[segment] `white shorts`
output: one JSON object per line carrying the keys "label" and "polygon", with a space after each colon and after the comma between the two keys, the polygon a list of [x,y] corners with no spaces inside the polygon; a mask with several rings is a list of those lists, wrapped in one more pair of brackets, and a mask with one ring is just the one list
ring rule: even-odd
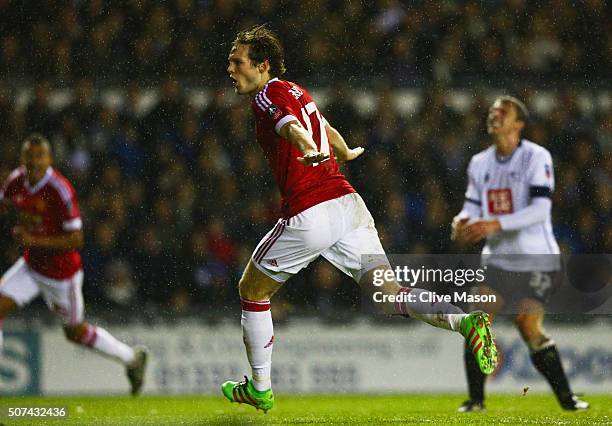
{"label": "white shorts", "polygon": [[351,193],[316,205],[288,219],[280,219],[271,231],[260,241],[252,255],[252,261],[259,270],[278,282],[283,282],[296,274],[321,255],[336,267],[359,283],[363,272],[388,263],[375,226],[374,221],[363,200],[357,193]]}
{"label": "white shorts", "polygon": [[71,278],[60,280],[52,279],[37,273],[30,268],[23,258],[19,258],[15,264],[3,275],[0,281],[0,294],[14,300],[19,307],[26,305],[41,293],[43,298],[50,309],[59,315],[64,325],[78,325],[84,321],[84,306],[82,293],[83,271],[79,270]]}

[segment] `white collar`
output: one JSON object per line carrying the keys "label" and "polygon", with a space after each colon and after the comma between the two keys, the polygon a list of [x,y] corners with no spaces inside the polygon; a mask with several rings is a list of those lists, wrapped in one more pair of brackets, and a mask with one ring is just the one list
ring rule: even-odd
{"label": "white collar", "polygon": [[279,78],[277,77],[273,77],[275,78],[270,79],[264,86],[257,94],[258,94],[265,91],[269,84],[275,81],[279,81]]}
{"label": "white collar", "polygon": [[33,194],[37,192],[44,186],[45,186],[51,177],[53,172],[53,167],[49,166],[46,171],[45,174],[42,179],[41,179],[32,187],[29,183],[27,176],[27,172],[26,171],[25,182],[25,186],[29,193]]}

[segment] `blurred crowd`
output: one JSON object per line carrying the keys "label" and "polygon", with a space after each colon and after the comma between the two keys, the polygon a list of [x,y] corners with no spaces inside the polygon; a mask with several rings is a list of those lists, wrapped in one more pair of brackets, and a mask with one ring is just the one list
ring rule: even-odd
{"label": "blurred crowd", "polygon": [[[138,106],[144,93],[136,82],[126,89],[125,102],[117,109],[100,103],[91,80],[82,79],[74,86],[72,104],[54,112],[49,106],[48,87],[36,86],[33,99],[25,109],[16,109],[10,96],[0,96],[0,120],[9,124],[0,128],[0,175],[4,178],[19,162],[19,144],[31,130],[47,134],[53,144],[57,167],[75,184],[80,201],[87,236],[84,256],[89,303],[130,311],[136,302],[171,313],[214,312],[236,305],[236,285],[243,267],[259,239],[269,230],[279,215],[279,193],[255,139],[249,103],[240,102],[227,90],[216,90],[205,108],[198,110],[189,105],[179,82],[168,80],[161,85],[159,101],[145,114]],[[484,127],[489,98],[475,93],[469,108],[462,112],[450,106],[448,91],[438,88],[423,92],[421,106],[416,113],[402,117],[394,106],[391,90],[375,91],[375,109],[365,116],[358,111],[354,102],[358,89],[341,86],[322,110],[327,119],[344,134],[351,145],[366,147],[366,155],[342,168],[371,209],[383,242],[389,253],[449,253],[467,249],[453,246],[449,238],[449,223],[462,206],[468,158],[489,144]],[[610,252],[612,236],[610,190],[612,109],[583,113],[574,90],[559,91],[552,110],[542,117],[535,113],[526,135],[550,149],[555,160],[557,187],[554,197],[554,228],[565,252]],[[357,289],[322,260],[287,286],[299,302],[300,309],[316,309],[330,313],[340,305],[350,306],[357,298]],[[18,255],[6,232],[3,239],[2,267],[7,268]],[[529,104],[533,93],[524,90],[522,97]]]}
{"label": "blurred crowd", "polygon": [[[368,6],[349,1],[299,2],[264,0],[254,2],[178,0],[161,4],[147,1],[106,2],[94,1],[49,2],[45,8],[28,3],[0,1],[4,25],[0,33],[0,180],[18,165],[20,142],[32,131],[40,131],[51,139],[58,167],[75,185],[84,219],[86,243],[83,253],[86,275],[85,296],[90,309],[108,312],[213,316],[238,306],[236,284],[253,248],[278,218],[279,196],[274,182],[254,137],[254,125],[248,105],[229,94],[225,70],[228,48],[234,32],[253,22],[268,21],[284,36],[290,78],[310,89],[325,87],[331,92],[322,112],[352,146],[364,145],[367,154],[342,168],[373,214],[384,245],[389,253],[450,253],[470,249],[452,245],[449,238],[451,218],[461,209],[466,183],[466,165],[472,155],[487,146],[485,119],[491,97],[488,89],[471,89],[468,109],[454,108],[448,88],[473,75],[493,88],[509,88],[532,108],[539,88],[530,78],[537,76],[551,81],[562,74],[567,80],[553,92],[556,100],[546,115],[535,112],[525,136],[547,147],[554,157],[557,185],[553,206],[555,232],[565,252],[610,252],[612,241],[610,173],[612,169],[612,109],[595,102],[596,90],[587,109],[579,101],[580,90],[571,88],[610,74],[612,32],[603,17],[610,16],[607,2],[592,0],[575,5],[568,1],[532,2],[513,0],[490,2],[421,2],[377,1]],[[287,285],[274,305],[279,317],[293,310],[337,317],[340,306],[350,310],[358,298],[358,288],[324,261],[318,261]],[[415,113],[402,115],[394,101],[394,88],[422,84],[421,101]],[[7,232],[0,233],[0,265],[4,272],[19,255]],[[193,106],[186,90],[195,83],[210,90],[211,96],[202,109]],[[365,115],[357,103],[364,89],[359,80],[374,85],[374,108]],[[114,103],[102,100],[102,89],[113,82],[118,83],[124,102]],[[9,83],[12,78],[32,87],[31,100],[22,103]],[[55,105],[49,91],[57,86],[68,91],[68,102]],[[143,102],[152,88],[159,93],[156,101],[144,109]],[[513,86],[504,85],[502,77],[513,79]],[[11,224],[0,220],[4,232]]]}
{"label": "blurred crowd", "polygon": [[380,0],[367,2],[343,0],[176,0],[165,2],[146,0],[127,0],[121,2],[74,0],[23,2],[3,0],[0,5],[3,24],[0,30],[0,77],[37,79],[43,77],[63,84],[84,76],[119,84],[133,78],[159,82],[167,74],[208,85],[224,81],[225,60],[235,32],[256,23],[267,22],[279,32],[287,47],[287,63],[295,79],[306,83],[328,84],[345,75],[358,85],[373,80],[389,81],[394,85],[421,85],[433,80],[456,84],[471,84],[476,80],[497,84],[512,75],[538,83],[561,82],[579,78],[586,84],[595,85],[612,75],[612,27],[608,24],[612,6],[605,0],[572,1],[568,0],[418,1]]}

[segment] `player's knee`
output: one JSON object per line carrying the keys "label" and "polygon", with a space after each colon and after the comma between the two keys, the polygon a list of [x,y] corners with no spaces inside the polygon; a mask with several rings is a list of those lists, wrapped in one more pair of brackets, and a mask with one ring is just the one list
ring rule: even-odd
{"label": "player's knee", "polygon": [[240,297],[245,299],[257,301],[265,300],[269,300],[271,296],[267,291],[256,283],[248,279],[243,276],[239,283],[239,293]]}
{"label": "player's knee", "polygon": [[514,323],[518,328],[521,332],[524,329],[529,329],[533,320],[529,315],[523,314],[518,314],[513,319]]}
{"label": "player's knee", "polygon": [[260,271],[250,262],[247,266],[239,282],[239,293],[240,297],[246,299],[254,301],[265,301],[269,300],[282,284],[273,280],[262,272]]}
{"label": "player's knee", "polygon": [[240,297],[248,298],[247,297],[247,293],[248,295],[251,291],[251,286],[249,283],[248,279],[246,279],[244,275],[243,275],[239,281],[238,288],[239,293]]}

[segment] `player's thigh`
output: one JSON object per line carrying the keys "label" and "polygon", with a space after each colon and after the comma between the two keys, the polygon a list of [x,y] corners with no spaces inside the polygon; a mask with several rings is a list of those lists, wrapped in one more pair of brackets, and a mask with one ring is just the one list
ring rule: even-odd
{"label": "player's thigh", "polygon": [[67,279],[61,280],[53,280],[42,277],[37,277],[38,282],[44,299],[48,307],[60,317],[64,326],[75,326],[84,322],[84,302],[82,293],[83,275],[83,271],[79,270],[74,275]]}
{"label": "player's thigh", "polygon": [[[32,275],[31,271],[22,257],[0,278],[0,296],[6,299],[12,300],[16,306],[22,307],[38,296],[40,291],[38,286]],[[14,308],[8,300],[4,302],[5,309]]]}
{"label": "player's thigh", "polygon": [[284,282],[304,268],[319,256],[323,250],[331,246],[337,237],[336,235],[339,231],[332,226],[332,218],[329,207],[329,201],[312,207],[293,217],[286,219],[280,219],[270,232],[264,236],[255,249],[251,258],[252,266],[271,279],[280,283]]}

